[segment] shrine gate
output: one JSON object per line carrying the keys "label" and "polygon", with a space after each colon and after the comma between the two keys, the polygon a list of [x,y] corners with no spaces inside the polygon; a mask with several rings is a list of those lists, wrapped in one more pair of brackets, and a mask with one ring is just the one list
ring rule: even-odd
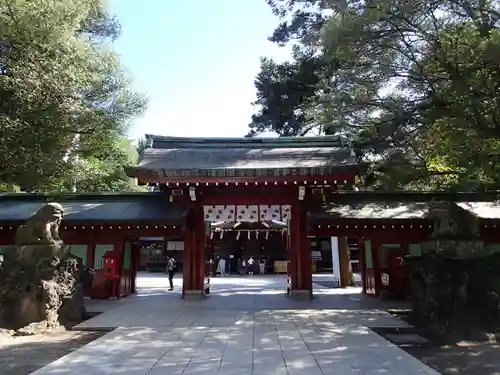
{"label": "shrine gate", "polygon": [[127,170],[127,175],[138,179],[141,184],[153,184],[162,187],[161,191],[168,197],[170,202],[182,202],[189,206],[183,230],[184,234],[183,295],[202,295],[204,290],[205,270],[205,252],[211,222],[254,222],[273,220],[284,222],[288,227],[288,256],[290,264],[291,295],[312,296],[312,263],[310,249],[307,242],[307,216],[312,207],[320,204],[330,195],[344,188],[352,187],[357,181],[359,168],[352,150],[346,139],[340,136],[285,138],[182,138],[147,135],[148,148],[144,150],[138,166]]}

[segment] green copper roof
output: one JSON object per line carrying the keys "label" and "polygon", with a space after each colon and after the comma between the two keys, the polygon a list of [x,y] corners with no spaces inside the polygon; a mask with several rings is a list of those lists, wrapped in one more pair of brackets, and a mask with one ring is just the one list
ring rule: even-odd
{"label": "green copper roof", "polygon": [[365,202],[342,204],[337,204],[331,203],[324,205],[320,211],[311,214],[312,218],[351,219],[424,219],[428,216],[428,203],[424,202],[379,202]]}
{"label": "green copper roof", "polygon": [[356,159],[346,138],[334,136],[316,137],[258,138],[182,138],[147,135],[150,147],[144,150],[138,169],[148,170],[162,173],[166,176],[216,177],[221,176],[233,177],[305,175],[329,175],[343,168],[351,168],[357,165]]}
{"label": "green copper roof", "polygon": [[[405,219],[425,219],[429,218],[429,201],[402,201],[398,202],[394,201],[365,201],[363,202],[339,203],[330,203],[326,204],[319,210],[311,213],[311,218],[320,219],[356,219],[360,220]],[[480,219],[500,219],[500,202],[496,201],[473,201],[463,202],[454,202],[455,205],[468,212]]]}
{"label": "green copper roof", "polygon": [[136,223],[145,222],[155,222],[162,223],[182,221],[188,208],[182,204],[170,203],[163,196],[152,193],[145,194],[99,195],[76,195],[54,198],[41,195],[23,194],[16,194],[0,195],[0,222],[15,221],[25,221],[34,214],[47,202],[58,202],[64,207],[64,222],[132,222]]}

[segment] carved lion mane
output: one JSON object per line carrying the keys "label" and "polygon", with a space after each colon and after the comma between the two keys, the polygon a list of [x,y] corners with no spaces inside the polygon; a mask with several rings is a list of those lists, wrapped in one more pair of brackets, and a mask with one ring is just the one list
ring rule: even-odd
{"label": "carved lion mane", "polygon": [[438,236],[448,236],[456,234],[458,229],[457,224],[454,220],[455,219],[452,214],[452,203],[445,201],[430,201],[429,204],[429,215],[434,221],[434,230],[433,235]]}
{"label": "carved lion mane", "polygon": [[469,237],[473,238],[479,236],[479,228],[477,218],[455,204],[457,203],[445,201],[431,201],[429,204],[429,217],[434,220],[434,232],[430,235],[433,237]]}
{"label": "carved lion mane", "polygon": [[16,245],[49,245],[62,242],[58,234],[59,226],[64,214],[64,209],[59,203],[47,203],[36,212],[36,214],[26,221],[26,223],[18,227],[16,234]]}

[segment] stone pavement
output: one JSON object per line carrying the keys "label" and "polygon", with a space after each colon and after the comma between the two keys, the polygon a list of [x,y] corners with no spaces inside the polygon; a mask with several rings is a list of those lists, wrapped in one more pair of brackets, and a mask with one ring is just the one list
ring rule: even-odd
{"label": "stone pavement", "polygon": [[138,279],[139,293],[135,296],[118,301],[90,301],[89,310],[100,309],[106,312],[80,325],[79,329],[116,329],[99,339],[31,374],[33,375],[106,374],[155,375],[163,374],[250,375],[374,375],[378,374],[437,375],[439,374],[366,327],[406,326],[403,322],[374,307],[375,303],[359,295],[358,288],[335,290],[318,287],[314,291],[318,297],[311,301],[294,301],[284,296],[284,276],[213,278],[212,295],[203,301],[187,301],[179,299],[179,294],[166,292],[166,280],[164,275],[143,275]]}

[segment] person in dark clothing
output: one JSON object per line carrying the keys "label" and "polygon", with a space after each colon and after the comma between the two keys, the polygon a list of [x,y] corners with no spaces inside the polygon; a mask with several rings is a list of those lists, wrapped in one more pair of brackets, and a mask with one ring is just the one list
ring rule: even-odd
{"label": "person in dark clothing", "polygon": [[169,285],[170,286],[169,291],[171,291],[174,289],[173,280],[173,279],[175,272],[176,267],[174,258],[173,257],[169,257],[167,260],[167,271],[168,275]]}

